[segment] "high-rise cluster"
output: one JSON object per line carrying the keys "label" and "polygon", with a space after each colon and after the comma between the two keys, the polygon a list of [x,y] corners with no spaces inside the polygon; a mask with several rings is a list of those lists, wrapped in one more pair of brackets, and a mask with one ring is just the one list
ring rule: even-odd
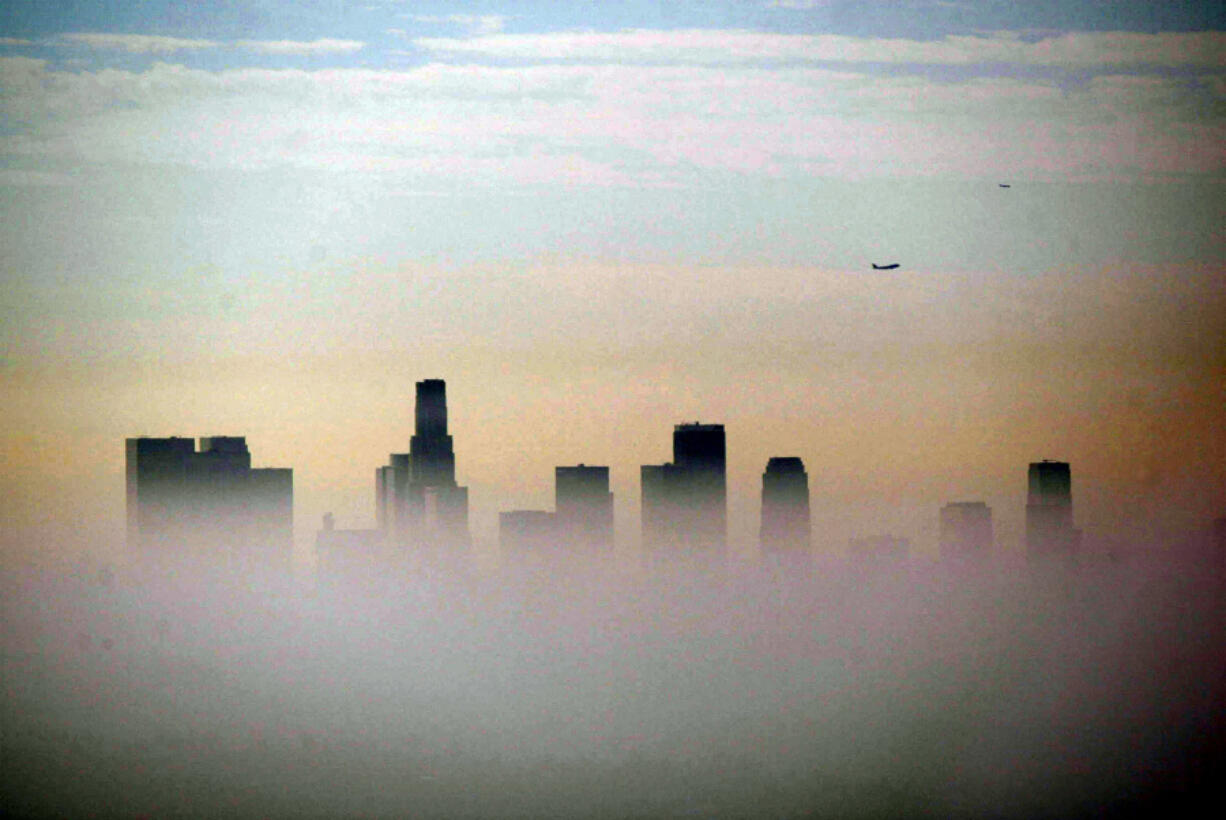
{"label": "high-rise cluster", "polygon": [[[189,438],[133,438],[127,440],[127,506],[129,542],[141,556],[152,559],[190,555],[225,556],[244,566],[289,567],[292,556],[292,470],[253,467],[244,437],[201,437],[199,447]],[[415,425],[408,452],[391,454],[387,464],[376,469],[376,528],[365,530],[336,530],[329,514],[315,544],[321,570],[363,565],[399,556],[453,554],[470,543],[467,488],[457,484],[455,451],[449,430],[445,381],[429,378],[416,383]],[[723,425],[694,422],[674,426],[672,462],[641,466],[641,534],[645,554],[654,558],[681,555],[723,556],[728,538],[726,433]],[[506,554],[513,556],[559,549],[569,554],[609,555],[614,547],[614,502],[608,466],[579,465],[555,467],[555,510],[518,510],[500,513],[500,540]],[[770,457],[762,474],[759,542],[763,556],[783,558],[811,556],[810,486],[803,460],[795,456]],[[1074,554],[1079,546],[1081,532],[1074,527],[1070,465],[1046,460],[1029,464],[1025,543],[1030,557]],[[991,554],[994,539],[991,509],[983,501],[957,501],[942,506],[938,519],[941,558],[962,560]],[[848,546],[851,556],[875,561],[908,554],[908,540],[892,536],[851,539]]]}
{"label": "high-rise cluster", "polygon": [[292,559],[292,470],[281,468],[252,469],[250,453],[244,437],[218,436],[199,438],[199,450],[192,438],[130,438],[126,440],[127,541],[141,558],[153,562],[198,558],[214,562],[220,557],[238,568],[288,570]]}

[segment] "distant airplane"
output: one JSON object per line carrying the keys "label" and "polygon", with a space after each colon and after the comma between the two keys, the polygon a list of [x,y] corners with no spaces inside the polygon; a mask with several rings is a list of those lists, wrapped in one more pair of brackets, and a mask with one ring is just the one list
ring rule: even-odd
{"label": "distant airplane", "polygon": [[1003,188],[1011,188],[1011,184],[1002,183],[998,183],[998,187]]}
{"label": "distant airplane", "polygon": [[875,263],[871,263],[874,270],[892,270],[900,267],[900,263],[892,263],[883,265],[879,265]]}

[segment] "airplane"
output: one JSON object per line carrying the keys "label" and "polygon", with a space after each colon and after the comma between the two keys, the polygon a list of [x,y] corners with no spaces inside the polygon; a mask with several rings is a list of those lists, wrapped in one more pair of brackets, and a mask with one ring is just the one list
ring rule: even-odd
{"label": "airplane", "polygon": [[1001,188],[1011,188],[1011,184],[1002,183],[998,183],[998,187]]}
{"label": "airplane", "polygon": [[875,263],[871,263],[873,270],[892,270],[900,267],[900,263],[892,263],[883,265],[879,265]]}

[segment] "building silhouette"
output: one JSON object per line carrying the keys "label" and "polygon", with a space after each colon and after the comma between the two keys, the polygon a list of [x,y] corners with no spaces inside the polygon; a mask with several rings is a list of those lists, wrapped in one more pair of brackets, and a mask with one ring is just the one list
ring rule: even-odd
{"label": "building silhouette", "polygon": [[455,460],[452,437],[448,431],[445,381],[430,378],[416,383],[415,432],[410,441],[410,453],[390,454],[388,465],[376,469],[376,509],[377,527],[387,543],[402,547],[448,547],[465,546],[469,544],[467,488],[458,486],[455,479]]}
{"label": "building silhouette", "polygon": [[673,437],[673,462],[660,465],[641,466],[642,532],[644,546],[651,551],[673,547],[685,549],[723,549],[726,543],[726,467],[725,434],[723,424],[676,424]]}
{"label": "building silhouette", "polygon": [[500,546],[504,552],[510,555],[523,555],[548,551],[557,547],[555,514],[542,510],[516,510],[499,513],[499,532]]}
{"label": "building silhouette", "polygon": [[565,544],[581,549],[611,550],[614,542],[613,519],[613,495],[610,491],[609,467],[580,464],[576,466],[559,466],[555,468],[555,518],[556,536]]}
{"label": "building silhouette", "polygon": [[555,513],[539,510],[516,510],[499,513],[499,535],[501,547],[509,554],[532,552],[554,551],[561,555],[580,555],[591,552],[609,552],[613,545],[613,495],[609,490],[609,467],[580,464],[576,466],[560,466],[555,468]]}
{"label": "building silhouette", "polygon": [[291,569],[293,550],[293,470],[285,468],[252,468],[250,454],[244,436],[200,437],[198,450],[193,438],[127,438],[125,462],[128,546],[143,560],[157,562],[192,560],[219,566],[284,571]]}
{"label": "building silhouette", "polygon": [[941,507],[939,521],[939,543],[941,559],[954,560],[973,557],[984,557],[991,553],[993,542],[993,527],[990,507],[985,502],[952,502]]}
{"label": "building silhouette", "polygon": [[807,553],[810,547],[811,534],[808,478],[801,457],[770,457],[762,478],[760,544],[764,553]]}
{"label": "building silhouette", "polygon": [[1073,527],[1073,510],[1071,488],[1071,471],[1068,463],[1046,460],[1029,464],[1028,475],[1028,496],[1026,510],[1026,540],[1028,556],[1036,558],[1051,555],[1071,555],[1077,551],[1080,541],[1080,532]]}
{"label": "building silhouette", "polygon": [[383,532],[377,529],[337,529],[332,512],[323,516],[323,524],[316,537],[316,577],[321,585],[327,586],[370,581],[387,569]]}

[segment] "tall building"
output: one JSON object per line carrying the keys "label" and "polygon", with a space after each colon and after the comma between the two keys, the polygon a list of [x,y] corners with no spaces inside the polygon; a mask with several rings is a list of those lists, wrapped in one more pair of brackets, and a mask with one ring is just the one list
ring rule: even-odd
{"label": "tall building", "polygon": [[595,552],[609,552],[613,545],[613,495],[609,490],[609,468],[605,466],[581,465],[555,467],[555,512],[536,510],[516,510],[499,513],[500,545],[509,555],[547,552],[554,552],[559,556],[576,557]]}
{"label": "tall building", "polygon": [[982,557],[991,553],[993,541],[993,527],[990,507],[982,502],[952,502],[941,508],[939,523],[940,554],[943,559],[949,560],[971,557]]}
{"label": "tall building", "polygon": [[770,457],[762,478],[760,541],[763,552],[768,554],[782,552],[807,552],[810,547],[811,534],[808,478],[801,457]]}
{"label": "tall building", "polygon": [[1070,555],[1077,551],[1080,541],[1080,532],[1074,528],[1071,486],[1071,471],[1068,463],[1046,460],[1028,465],[1028,497],[1026,509],[1026,540],[1028,553],[1032,558],[1048,555]]}
{"label": "tall building", "polygon": [[389,543],[407,542],[411,525],[408,500],[409,460],[409,453],[394,453],[389,456],[389,463],[376,469],[376,528],[383,533]]}
{"label": "tall building", "polygon": [[613,545],[613,495],[610,491],[609,467],[605,466],[592,466],[581,464],[575,466],[559,466],[555,468],[555,483],[556,535],[566,544],[603,550],[611,549]]}
{"label": "tall building", "polygon": [[293,549],[292,508],[293,485],[292,470],[283,468],[251,468],[251,457],[244,437],[200,437],[198,450],[192,438],[130,438],[126,440],[127,539],[131,549],[145,561],[167,561],[193,559],[210,563],[289,571]]}
{"label": "tall building", "polygon": [[467,488],[456,485],[453,441],[448,429],[445,382],[437,378],[416,383],[415,433],[410,440],[410,453],[391,454],[388,464],[376,470],[376,497],[377,525],[389,543],[405,546],[461,546],[469,543]]}
{"label": "tall building", "polygon": [[645,465],[641,467],[642,517],[643,543],[649,549],[673,547],[722,550],[726,542],[726,465],[724,425],[695,423],[675,425],[673,439],[673,462],[661,465]]}

